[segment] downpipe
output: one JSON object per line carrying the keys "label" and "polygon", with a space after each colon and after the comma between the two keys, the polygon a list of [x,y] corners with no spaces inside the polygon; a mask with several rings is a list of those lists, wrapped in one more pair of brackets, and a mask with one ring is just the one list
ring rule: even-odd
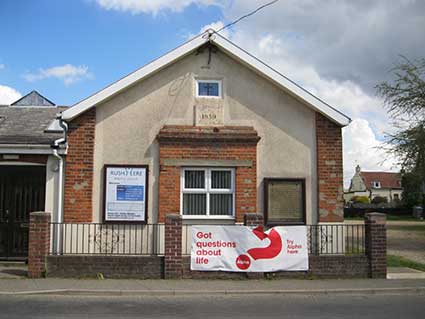
{"label": "downpipe", "polygon": [[56,254],[60,255],[63,253],[62,248],[62,236],[63,210],[64,186],[64,158],[59,154],[59,150],[63,144],[67,149],[67,135],[68,127],[67,122],[63,121],[61,113],[58,113],[56,118],[59,122],[59,126],[63,129],[63,137],[55,140],[51,146],[53,156],[57,158],[58,162],[58,187],[57,210],[57,223],[53,230],[54,233],[53,236],[55,239],[53,243],[53,250]]}

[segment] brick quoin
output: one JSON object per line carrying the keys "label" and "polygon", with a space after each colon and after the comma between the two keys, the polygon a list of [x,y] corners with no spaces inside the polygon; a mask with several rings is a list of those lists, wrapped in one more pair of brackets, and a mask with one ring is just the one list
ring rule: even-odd
{"label": "brick quoin", "polygon": [[331,121],[327,118],[316,112],[316,136],[317,158],[318,197],[318,212],[319,222],[341,222],[344,220],[343,211],[343,181],[342,142],[341,127]]}
{"label": "brick quoin", "polygon": [[169,159],[178,160],[188,159],[193,160],[249,160],[250,166],[235,167],[235,213],[237,222],[243,222],[245,213],[255,213],[257,209],[257,188],[256,173],[257,144],[260,138],[255,130],[251,127],[238,127],[204,128],[188,126],[165,126],[158,135],[160,159],[159,190],[159,222],[164,222],[167,213],[180,214],[180,186],[181,166],[166,165],[165,160]]}
{"label": "brick quoin", "polygon": [[68,138],[68,152],[66,156],[64,200],[64,222],[92,222],[92,197],[93,175],[94,149],[95,130],[96,118],[96,110],[93,108],[74,119],[69,123]]}
{"label": "brick quoin", "polygon": [[30,212],[29,239],[28,262],[28,276],[31,278],[38,278],[42,277],[45,271],[46,265],[46,257],[48,256],[50,247],[50,227],[49,223],[51,217],[49,213],[41,212]]}

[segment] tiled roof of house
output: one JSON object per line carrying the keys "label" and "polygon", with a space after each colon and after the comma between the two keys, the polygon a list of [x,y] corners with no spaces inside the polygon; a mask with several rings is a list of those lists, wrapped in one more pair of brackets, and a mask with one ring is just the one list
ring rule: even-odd
{"label": "tiled roof of house", "polygon": [[392,189],[401,189],[401,177],[399,173],[385,172],[365,172],[361,171],[361,176],[367,189],[371,188],[373,184],[371,183],[376,182],[380,182],[381,188]]}
{"label": "tiled roof of house", "polygon": [[45,130],[55,118],[57,113],[62,111],[67,108],[61,107],[27,107],[21,106],[17,107],[5,106],[0,106],[0,144],[50,144],[55,140],[61,137],[62,133],[46,133]]}

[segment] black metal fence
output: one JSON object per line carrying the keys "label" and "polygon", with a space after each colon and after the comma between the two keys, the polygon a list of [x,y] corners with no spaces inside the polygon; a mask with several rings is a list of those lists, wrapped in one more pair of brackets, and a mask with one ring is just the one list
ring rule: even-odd
{"label": "black metal fence", "polygon": [[[165,224],[130,225],[126,224],[82,223],[51,223],[51,232],[52,236],[51,255],[60,255],[76,254],[99,255],[163,255],[165,250]],[[365,224],[322,224],[320,225],[307,225],[307,244],[310,255],[365,255]],[[182,225],[182,255],[191,255],[192,227],[198,225]],[[244,225],[235,224],[227,226],[240,227]]]}
{"label": "black metal fence", "polygon": [[309,249],[309,253],[313,255],[365,255],[365,224],[325,224],[323,225],[308,225],[308,233],[307,231]]}
{"label": "black metal fence", "polygon": [[56,255],[81,254],[94,255],[92,254],[107,255],[164,255],[164,234],[165,228],[163,224],[146,224],[142,225],[91,223],[51,223],[51,233],[52,237],[51,254]]}
{"label": "black metal fence", "polygon": [[[307,243],[310,255],[365,255],[365,224],[323,224],[321,225],[306,225],[307,229]],[[183,225],[182,242],[182,255],[190,255],[191,251],[192,232],[191,230],[192,226],[199,226],[197,225]],[[242,225],[228,225],[237,227],[244,226]],[[284,226],[288,228],[293,226]]]}

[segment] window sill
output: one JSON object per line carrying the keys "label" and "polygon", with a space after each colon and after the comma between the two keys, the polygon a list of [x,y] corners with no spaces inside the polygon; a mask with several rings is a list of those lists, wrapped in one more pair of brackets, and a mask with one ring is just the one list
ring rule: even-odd
{"label": "window sill", "polygon": [[181,215],[182,217],[182,219],[195,220],[195,219],[198,220],[235,220],[235,217],[233,216],[215,216],[197,215]]}

